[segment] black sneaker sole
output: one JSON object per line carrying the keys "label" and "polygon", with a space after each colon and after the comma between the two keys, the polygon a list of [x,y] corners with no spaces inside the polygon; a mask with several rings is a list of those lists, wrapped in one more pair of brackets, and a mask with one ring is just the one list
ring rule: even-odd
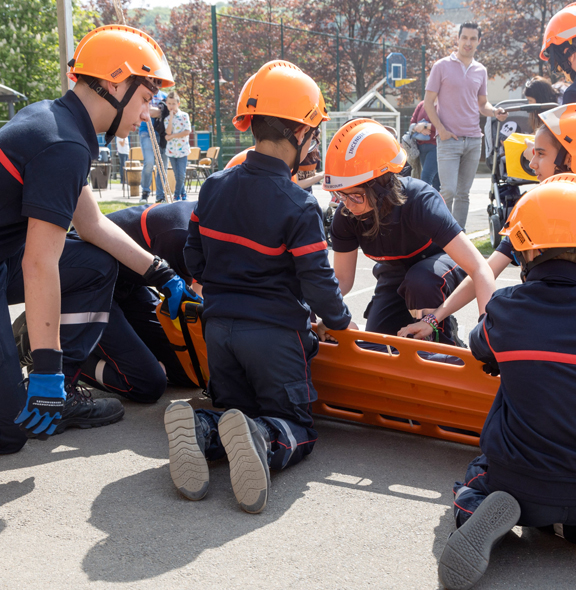
{"label": "black sneaker sole", "polygon": [[209,470],[204,454],[200,448],[196,436],[196,426],[193,408],[185,401],[177,401],[170,404],[165,411],[164,422],[169,441],[169,460],[171,477],[176,487],[182,495],[191,500],[198,501],[205,497],[208,491],[209,481]]}
{"label": "black sneaker sole", "polygon": [[230,475],[233,491],[238,502],[243,510],[253,514],[261,512],[266,506],[269,488],[269,468],[264,466],[254,443],[248,422],[241,411],[232,409],[224,413],[220,419],[218,425],[219,434],[230,464]]}
{"label": "black sneaker sole", "polygon": [[106,426],[117,422],[121,420],[125,412],[123,406],[122,409],[110,416],[108,416],[104,419],[100,418],[91,419],[87,418],[81,418],[79,419],[71,418],[67,420],[61,420],[58,425],[54,433],[55,434],[61,434],[67,429],[73,427],[84,429]]}
{"label": "black sneaker sole", "polygon": [[489,495],[480,505],[467,522],[458,529],[450,536],[440,559],[439,568],[439,577],[441,582],[447,590],[468,590],[478,582],[485,572],[489,563],[490,553],[495,543],[516,525],[520,517],[521,511],[519,504],[512,496],[505,492],[498,491]]}

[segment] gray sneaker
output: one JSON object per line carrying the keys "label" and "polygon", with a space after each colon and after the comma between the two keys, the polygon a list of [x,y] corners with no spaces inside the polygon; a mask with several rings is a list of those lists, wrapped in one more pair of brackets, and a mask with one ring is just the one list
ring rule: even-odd
{"label": "gray sneaker", "polygon": [[270,487],[270,476],[267,458],[267,440],[254,421],[236,409],[230,409],[223,414],[219,421],[218,428],[219,434],[229,460],[231,481],[234,493],[242,509],[249,513],[260,513],[266,505]]}
{"label": "gray sneaker", "polygon": [[450,536],[440,559],[439,568],[439,577],[441,582],[447,590],[467,590],[479,581],[488,567],[491,551],[496,542],[500,539],[516,525],[520,517],[521,511],[519,504],[512,496],[505,492],[498,491],[489,495],[480,505],[469,519]]}
{"label": "gray sneaker", "polygon": [[204,455],[205,443],[205,438],[200,420],[190,405],[184,401],[177,401],[170,404],[165,411],[164,422],[169,441],[169,450],[170,472],[173,481],[179,492],[187,498],[194,501],[200,500],[206,496],[208,490],[209,480],[208,465]]}

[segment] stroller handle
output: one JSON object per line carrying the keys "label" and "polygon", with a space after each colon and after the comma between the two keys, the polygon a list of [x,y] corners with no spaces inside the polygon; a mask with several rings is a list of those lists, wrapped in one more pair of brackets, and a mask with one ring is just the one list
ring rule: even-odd
{"label": "stroller handle", "polygon": [[558,103],[534,103],[532,104],[528,104],[512,106],[508,106],[503,105],[499,108],[503,108],[507,112],[542,112],[558,107]]}

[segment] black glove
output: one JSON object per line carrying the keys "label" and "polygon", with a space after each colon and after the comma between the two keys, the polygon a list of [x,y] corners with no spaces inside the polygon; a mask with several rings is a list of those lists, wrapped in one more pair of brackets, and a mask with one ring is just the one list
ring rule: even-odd
{"label": "black glove", "polygon": [[149,284],[156,287],[167,299],[170,316],[172,320],[176,319],[181,302],[186,300],[195,302],[202,303],[202,298],[186,285],[185,281],[179,277],[166,261],[155,256],[152,264],[143,277]]}
{"label": "black glove", "polygon": [[491,375],[492,376],[496,376],[500,375],[500,371],[498,362],[495,360],[493,360],[483,365],[483,371],[487,374]]}

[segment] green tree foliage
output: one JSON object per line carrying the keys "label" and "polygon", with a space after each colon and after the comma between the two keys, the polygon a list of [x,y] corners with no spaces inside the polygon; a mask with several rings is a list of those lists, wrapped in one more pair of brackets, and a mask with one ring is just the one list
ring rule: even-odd
{"label": "green tree foliage", "polygon": [[546,25],[552,16],[568,3],[563,0],[476,0],[469,5],[475,17],[482,26],[483,33],[478,58],[486,66],[491,77],[496,75],[511,76],[507,84],[512,88],[519,87],[534,74],[549,75],[547,64],[539,59],[539,55]]}
{"label": "green tree foliage", "polygon": [[[0,5],[0,79],[1,83],[27,96],[29,104],[39,100],[56,98],[61,95],[59,75],[59,55],[56,0],[4,0]],[[75,4],[74,9],[74,30],[80,37],[92,28],[91,14]],[[8,110],[4,103],[0,103],[0,119],[7,119]],[[16,109],[24,107],[26,103],[20,102],[15,105]]]}

